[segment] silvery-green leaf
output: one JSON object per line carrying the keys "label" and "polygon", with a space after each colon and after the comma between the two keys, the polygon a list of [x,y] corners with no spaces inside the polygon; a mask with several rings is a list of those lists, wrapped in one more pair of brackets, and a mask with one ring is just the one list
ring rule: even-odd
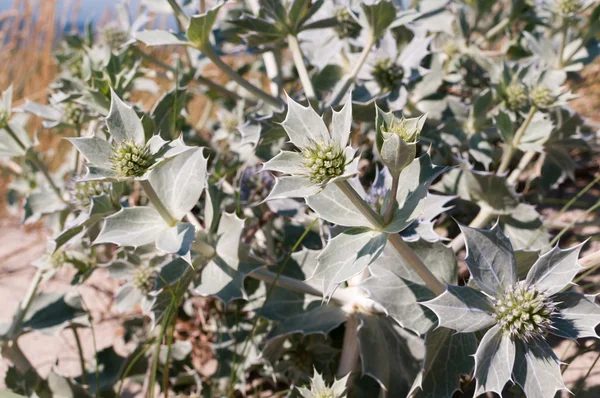
{"label": "silvery-green leaf", "polygon": [[359,320],[358,335],[363,374],[371,376],[386,390],[389,397],[403,397],[407,396],[413,381],[419,371],[419,364],[424,356],[422,339],[406,331],[394,322],[391,318],[379,315],[359,314]]}
{"label": "silvery-green leaf", "polygon": [[115,295],[115,308],[120,312],[125,312],[133,310],[137,306],[141,306],[146,296],[142,291],[136,288],[132,284],[128,283],[119,288]]}
{"label": "silvery-green leaf", "polygon": [[79,179],[80,182],[89,181],[119,181],[119,178],[117,174],[113,169],[97,167],[89,165],[87,165],[87,173],[83,177]]}
{"label": "silvery-green leaf", "polygon": [[326,143],[331,142],[330,134],[323,120],[311,106],[305,107],[296,102],[288,96],[287,98],[288,110],[286,117],[282,124],[292,143],[300,149],[304,149],[312,143]]}
{"label": "silvery-green leaf", "polygon": [[334,292],[338,285],[342,283],[361,272],[379,256],[383,250],[387,241],[387,235],[377,231],[373,231],[365,228],[352,228],[338,235],[329,241],[326,247],[317,258],[318,265],[313,278],[323,281],[324,293],[326,297],[330,295]]}
{"label": "silvery-green leaf", "polygon": [[438,166],[432,163],[430,155],[428,153],[416,159],[409,165],[403,169],[400,175],[397,193],[397,199],[400,207],[402,207],[404,202],[407,201],[412,192],[416,192],[419,186],[429,186],[434,179],[447,169],[446,167]]}
{"label": "silvery-green leaf", "polygon": [[394,5],[391,1],[381,0],[371,4],[361,3],[363,13],[361,17],[371,30],[373,35],[377,38],[380,38],[386,31],[389,26],[393,23],[396,18],[396,9]]}
{"label": "silvery-green leaf", "polygon": [[57,292],[42,292],[35,297],[22,324],[22,329],[36,330],[48,335],[55,335],[70,325],[88,325],[87,316],[81,305],[80,299],[76,296]]}
{"label": "silvery-green leaf", "polygon": [[115,92],[111,90],[111,105],[109,113],[106,119],[107,126],[112,137],[118,142],[129,140],[141,145],[146,144],[145,135],[142,123],[140,119],[132,107],[126,104],[117,96]]}
{"label": "silvery-green leaf", "polygon": [[202,271],[201,282],[195,289],[199,294],[214,296],[227,303],[235,299],[247,297],[244,287],[244,280],[248,274],[261,265],[248,254],[249,248],[240,242],[244,221],[240,219],[234,214],[224,213],[221,217],[217,232],[216,256],[206,266]]}
{"label": "silvery-green leaf", "polygon": [[422,239],[428,242],[437,242],[442,238],[434,231],[434,219],[451,208],[447,203],[455,199],[455,196],[448,196],[432,194],[428,194],[421,216],[400,233],[404,240],[408,242],[414,242]]}
{"label": "silvery-green leaf", "polygon": [[153,131],[158,131],[162,137],[166,139],[175,140],[180,135],[180,131],[182,127],[181,115],[188,105],[189,102],[192,98],[192,94],[185,88],[175,87],[166,92],[156,101],[151,110],[150,114],[155,126]]}
{"label": "silvery-green leaf", "polygon": [[110,169],[111,165],[110,158],[113,152],[113,147],[110,143],[96,135],[90,137],[72,138],[67,138],[67,140],[73,144],[77,149],[86,159],[86,160],[92,164],[103,168]]}
{"label": "silvery-green leaf", "polygon": [[[369,297],[384,307],[388,314],[393,318],[403,327],[421,335],[428,331],[436,323],[436,317],[426,308],[418,303],[422,301],[433,299],[435,296],[413,269],[395,249],[388,244],[383,252],[370,266],[371,276],[359,285],[368,292]],[[456,283],[456,275],[457,263],[456,258],[452,250],[441,243],[430,243],[423,241],[409,243],[409,247],[440,280],[449,283]]]}
{"label": "silvery-green leaf", "polygon": [[423,214],[423,211],[426,203],[428,191],[428,185],[421,185],[416,188],[414,192],[409,192],[404,200],[396,210],[390,223],[384,227],[384,231],[391,233],[397,233],[405,229],[414,221]]}
{"label": "silvery-green leaf", "polygon": [[499,176],[494,173],[482,172],[471,170],[464,170],[461,177],[464,178],[464,187],[466,190],[459,192],[462,197],[484,203],[498,214],[509,213],[518,205],[518,200],[514,188],[508,185],[506,176]]}
{"label": "silvery-green leaf", "polygon": [[26,149],[21,147],[17,142],[16,143],[6,129],[0,129],[0,160],[8,160],[14,157],[20,156],[24,156],[26,153]]}
{"label": "silvery-green leaf", "polygon": [[62,112],[55,108],[51,106],[45,105],[35,102],[28,100],[26,100],[25,104],[19,108],[23,111],[35,115],[47,121],[53,121],[58,122],[62,120]]}
{"label": "silvery-green leaf", "polygon": [[326,335],[346,321],[346,314],[339,306],[333,305],[319,305],[312,309],[284,320],[269,333],[269,338],[296,333],[301,333],[304,335],[315,334],[317,333]]}
{"label": "silvery-green leaf", "polygon": [[10,116],[12,106],[13,88],[12,83],[6,90],[2,91],[2,93],[0,103],[0,113],[5,113],[8,119]]}
{"label": "silvery-green leaf", "polygon": [[347,98],[346,102],[341,110],[338,112],[334,110],[332,118],[332,139],[340,148],[344,148],[348,144],[348,140],[351,132],[352,122],[352,96],[350,92]]}
{"label": "silvery-green leaf", "polygon": [[383,164],[388,168],[393,175],[397,175],[409,164],[413,161],[416,154],[416,143],[407,144],[398,134],[392,133],[384,136],[382,144],[379,150]]}
{"label": "silvery-green leaf", "polygon": [[499,132],[503,139],[504,143],[511,143],[514,135],[514,129],[512,120],[508,113],[501,109],[494,118],[494,122],[495,126]]}
{"label": "silvery-green leaf", "polygon": [[[268,285],[270,290],[272,288],[270,299],[263,304],[262,316],[272,320],[282,321],[305,312],[311,307],[315,305],[321,306],[322,300],[320,298],[280,287]],[[292,254],[281,274],[302,281],[320,290],[322,284],[317,280],[306,280],[312,276],[317,265],[317,257],[320,251],[316,250],[303,249]],[[272,272],[277,272],[279,267],[272,267]]]}
{"label": "silvery-green leaf", "polygon": [[218,13],[223,3],[221,3],[207,10],[205,13],[197,15],[191,17],[189,26],[187,30],[187,38],[198,48],[206,45],[210,45],[210,35]]}
{"label": "silvery-green leaf", "polygon": [[499,223],[505,233],[509,237],[514,250],[541,250],[548,246],[549,240],[549,234],[543,224],[543,220],[541,216],[537,211],[534,206],[524,203],[520,203],[512,212],[499,216]]}
{"label": "silvery-green leaf", "polygon": [[558,315],[553,318],[552,323],[553,328],[551,333],[570,339],[575,339],[589,337],[599,338],[595,330],[600,322],[600,308],[596,303],[596,295],[585,295],[575,292],[566,292],[556,294],[553,299],[556,303]]}
{"label": "silvery-green leaf", "polygon": [[440,327],[429,332],[425,338],[425,357],[421,371],[417,377],[409,394],[409,398],[428,398],[451,397],[460,387],[460,376],[471,374],[474,366],[473,355],[477,348],[477,339],[473,333],[457,333],[450,329]]}
{"label": "silvery-green leaf", "polygon": [[292,198],[307,198],[318,193],[321,189],[318,185],[314,184],[307,176],[285,176],[276,178],[276,183],[271,191],[265,201],[277,199]]}
{"label": "silvery-green leaf", "polygon": [[467,250],[467,256],[465,259],[473,280],[484,292],[494,297],[498,294],[502,294],[507,287],[516,285],[517,279],[517,267],[513,249],[510,241],[504,234],[497,224],[490,230],[486,230],[467,227],[468,226],[459,225],[465,238],[465,243]]}
{"label": "silvery-green leaf", "polygon": [[554,127],[554,125],[549,115],[545,113],[538,112],[534,116],[524,132],[522,137],[519,143],[518,148],[524,151],[528,151],[533,150],[539,152],[543,152],[543,147],[550,137]]}
{"label": "silvery-green leaf", "polygon": [[521,387],[525,393],[527,398],[543,398],[554,397],[557,391],[566,389],[562,377],[559,362],[552,349],[544,339],[536,339],[529,343],[526,343],[516,340],[516,355],[512,378]]}
{"label": "silvery-green leaf", "polygon": [[[328,184],[322,191],[306,199],[307,204],[323,219],[330,222],[341,226],[354,227],[367,227],[371,226],[369,221],[338,187],[334,184]],[[359,193],[364,192],[357,179],[352,179],[348,181]]]}
{"label": "silvery-green leaf", "polygon": [[73,224],[68,224],[68,226],[51,240],[52,252],[57,250],[86,229],[97,223],[105,217],[110,215],[117,211],[112,202],[109,196],[105,195],[93,196],[91,199],[91,204],[88,213],[83,213],[77,218]]}
{"label": "silvery-green leaf", "polygon": [[22,221],[28,223],[37,222],[42,216],[58,212],[67,208],[67,206],[56,194],[53,190],[46,190],[35,192],[27,196],[23,208],[24,211]]}
{"label": "silvery-green leaf", "polygon": [[559,292],[569,285],[574,277],[582,268],[577,262],[582,245],[579,245],[569,249],[562,250],[557,246],[540,257],[527,274],[526,283],[529,286],[534,286],[539,290],[543,291],[550,295],[554,294]]}
{"label": "silvery-green leaf", "polygon": [[306,173],[306,168],[304,165],[304,159],[299,152],[282,151],[264,164],[262,170],[275,171],[293,175],[302,174]]}
{"label": "silvery-green leaf", "polygon": [[179,45],[188,45],[190,44],[186,36],[177,33],[163,30],[144,30],[139,32],[135,33],[135,38],[143,43],[148,46]]}
{"label": "silvery-green leaf", "polygon": [[199,199],[206,182],[206,174],[207,160],[203,154],[203,148],[192,148],[168,160],[152,170],[148,178],[150,183],[165,206],[176,220],[181,220],[187,212],[193,208]]}
{"label": "silvery-green leaf", "polygon": [[493,316],[494,311],[492,302],[486,295],[468,286],[463,287],[459,286],[448,285],[446,291],[441,295],[433,299],[422,304],[434,312],[438,318],[440,326],[452,329],[462,333],[474,332],[494,325],[497,322]]}
{"label": "silvery-green leaf", "polygon": [[122,246],[131,246],[136,247],[148,244],[153,243],[161,232],[168,227],[160,215],[155,209],[150,207],[139,206],[132,208],[125,208],[113,215],[106,218],[101,231],[94,243],[113,243]]}
{"label": "silvery-green leaf", "polygon": [[195,228],[192,224],[179,222],[174,226],[170,228],[167,228],[159,232],[156,238],[156,247],[164,252],[176,254],[180,256],[184,256],[189,253],[191,244],[193,243],[195,235]]}
{"label": "silvery-green leaf", "polygon": [[475,356],[475,374],[476,382],[475,397],[487,392],[494,392],[500,396],[504,385],[510,380],[515,359],[516,349],[514,341],[509,337],[504,335],[499,326],[496,325],[487,331],[480,343]]}

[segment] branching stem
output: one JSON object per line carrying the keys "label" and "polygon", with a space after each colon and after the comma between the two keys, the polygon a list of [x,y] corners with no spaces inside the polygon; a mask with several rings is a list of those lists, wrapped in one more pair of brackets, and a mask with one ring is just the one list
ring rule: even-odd
{"label": "branching stem", "polygon": [[510,144],[506,145],[501,163],[497,171],[497,174],[502,174],[506,172],[515,153],[525,132],[529,126],[534,116],[538,109],[534,104],[530,109],[528,114],[524,122],[521,126],[517,131]]}
{"label": "branching stem", "polygon": [[173,217],[160,198],[148,180],[141,180],[140,184],[144,190],[150,201],[155,208],[159,213],[165,222],[170,226],[175,226],[178,220]]}
{"label": "branching stem", "polygon": [[296,36],[291,33],[288,37],[288,43],[298,74],[306,95],[307,99],[312,99],[316,98],[315,92],[306,67],[301,49]]}

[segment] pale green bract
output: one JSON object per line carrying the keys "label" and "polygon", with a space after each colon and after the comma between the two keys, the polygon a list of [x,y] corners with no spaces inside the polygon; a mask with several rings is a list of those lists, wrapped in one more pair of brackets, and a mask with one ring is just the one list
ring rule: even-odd
{"label": "pale green bract", "polygon": [[310,390],[304,387],[299,387],[298,390],[302,397],[307,398],[345,398],[346,384],[348,380],[349,374],[338,380],[335,380],[329,387],[325,382],[321,374],[314,369],[314,374],[311,380]]}

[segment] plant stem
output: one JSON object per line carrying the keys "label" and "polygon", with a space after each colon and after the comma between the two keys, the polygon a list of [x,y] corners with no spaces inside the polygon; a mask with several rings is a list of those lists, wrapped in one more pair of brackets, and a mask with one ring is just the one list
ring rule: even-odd
{"label": "plant stem", "polygon": [[501,163],[497,171],[497,174],[502,174],[506,172],[515,153],[522,137],[523,137],[524,133],[528,127],[537,111],[537,108],[534,104],[530,109],[528,114],[524,122],[516,133],[511,142],[511,143],[506,145]]}
{"label": "plant stem", "polygon": [[38,290],[43,278],[44,271],[38,268],[34,277],[28,288],[28,289],[24,298],[20,304],[13,318],[13,323],[11,329],[7,335],[8,335],[9,340],[16,340],[20,333],[21,326],[25,317],[35,298]]}
{"label": "plant stem", "polygon": [[[409,248],[400,235],[396,233],[388,234],[388,240],[396,250],[401,257],[406,261],[421,278],[427,286],[434,294],[439,295],[445,291],[445,285],[437,279],[437,277],[433,274],[416,254]],[[382,230],[385,224],[382,218],[373,210],[347,181],[343,181],[335,183],[371,223],[377,230]]]}
{"label": "plant stem", "polygon": [[551,240],[550,245],[551,246],[557,243],[562,236],[563,235],[577,223],[584,219],[587,215],[599,208],[600,208],[600,200],[598,200],[594,205],[585,211],[583,215],[578,217],[571,222],[567,225]]}
{"label": "plant stem", "polygon": [[28,359],[24,354],[18,345],[16,341],[9,341],[9,342],[0,344],[0,354],[3,359],[7,359],[11,361],[18,371],[22,373],[26,373],[33,370],[37,382],[42,380],[37,371]]}
{"label": "plant stem", "polygon": [[593,180],[582,189],[572,198],[563,206],[555,218],[556,219],[557,219],[563,215],[573,204],[587,192],[596,184],[600,181],[600,173],[598,173],[598,175]]}
{"label": "plant stem", "polygon": [[287,37],[290,50],[303,87],[307,98],[312,99],[316,98],[315,92],[306,67],[301,49],[296,36],[290,33]]}
{"label": "plant stem", "polygon": [[64,199],[60,190],[49,173],[44,163],[40,161],[36,152],[29,152],[26,158],[28,160],[42,173],[52,189],[56,195],[63,203],[68,204],[68,202]]}
{"label": "plant stem", "polygon": [[85,362],[84,354],[80,338],[76,327],[71,327],[75,340],[77,346],[80,363],[81,371],[81,377],[83,384],[87,386],[88,385],[86,369]]}
{"label": "plant stem", "polygon": [[167,0],[167,1],[173,10],[178,22],[182,27],[187,28],[188,25],[189,27],[189,18],[181,8],[178,3],[174,0]]}
{"label": "plant stem", "polygon": [[[477,216],[473,219],[469,225],[469,227],[474,228],[482,228],[491,220],[494,215],[492,209],[486,208],[481,208]],[[455,237],[450,244],[450,248],[451,247],[455,253],[461,250],[465,245],[464,235],[461,233]]]}
{"label": "plant stem", "polygon": [[354,371],[357,367],[359,355],[359,345],[357,331],[359,325],[359,321],[355,314],[349,315],[346,322],[340,361],[338,365],[337,377],[341,378]]}
{"label": "plant stem", "polygon": [[27,149],[25,145],[16,134],[12,128],[10,127],[9,123],[6,123],[3,127],[4,130],[8,132],[12,139],[24,150],[26,150]]}
{"label": "plant stem", "polygon": [[479,39],[476,43],[478,45],[482,45],[484,41],[488,41],[495,37],[498,34],[505,28],[510,24],[511,20],[509,17],[505,17],[496,25],[489,30],[484,36],[484,37]]}
{"label": "plant stem", "polygon": [[165,222],[170,226],[175,226],[178,221],[171,214],[157,194],[156,192],[148,180],[141,180],[140,184],[144,190],[150,201],[155,208],[159,213]]}
{"label": "plant stem", "polygon": [[[271,51],[262,53],[263,62],[268,76],[270,80],[270,90],[272,95],[277,96],[281,93],[281,77],[280,64],[276,55],[275,51]],[[253,13],[257,16],[259,16],[260,10],[260,5],[258,0],[249,0],[248,2],[251,9]]]}
{"label": "plant stem", "polygon": [[327,108],[336,106],[341,101],[365,63],[371,51],[371,49],[374,44],[376,39],[373,33],[371,32],[369,39],[362,52],[357,62],[350,73],[345,79],[343,85],[341,85],[339,89],[332,93],[332,98],[325,107]]}
{"label": "plant stem", "polygon": [[383,229],[385,225],[380,215],[375,212],[346,180],[340,182],[336,182],[336,186],[342,191],[355,206],[369,221],[376,229],[381,230]]}
{"label": "plant stem", "polygon": [[529,151],[524,154],[519,163],[517,167],[510,174],[507,180],[510,184],[515,184],[518,179],[520,175],[525,169],[528,165],[533,159],[537,153],[534,151]]}
{"label": "plant stem", "polygon": [[399,179],[400,173],[392,177],[392,185],[391,189],[390,198],[388,202],[388,206],[385,213],[384,218],[384,222],[386,226],[392,221],[396,208],[397,208],[396,203],[397,192],[399,183]]}
{"label": "plant stem", "polygon": [[171,359],[172,352],[173,334],[173,325],[169,324],[168,328],[167,339],[167,353],[166,360],[164,365],[163,374],[163,392],[164,398],[168,398],[169,376],[169,366]]}
{"label": "plant stem", "polygon": [[261,89],[255,86],[249,82],[240,75],[221,59],[214,51],[210,45],[205,45],[198,49],[227,75],[239,85],[257,98],[265,102],[278,109],[282,109],[285,105],[282,100],[279,99],[268,94]]}

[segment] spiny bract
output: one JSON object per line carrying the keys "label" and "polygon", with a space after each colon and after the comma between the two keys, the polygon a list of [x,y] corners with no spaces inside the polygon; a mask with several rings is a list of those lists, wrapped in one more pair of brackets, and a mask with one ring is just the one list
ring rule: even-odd
{"label": "spiny bract", "polygon": [[112,167],[119,177],[139,177],[143,175],[153,163],[153,161],[150,149],[147,145],[140,145],[130,140],[126,140],[115,145],[111,159]]}
{"label": "spiny bract", "polygon": [[342,149],[337,148],[335,144],[313,144],[303,150],[304,165],[308,170],[311,181],[315,183],[322,183],[339,176],[343,174],[346,163],[346,158]]}

